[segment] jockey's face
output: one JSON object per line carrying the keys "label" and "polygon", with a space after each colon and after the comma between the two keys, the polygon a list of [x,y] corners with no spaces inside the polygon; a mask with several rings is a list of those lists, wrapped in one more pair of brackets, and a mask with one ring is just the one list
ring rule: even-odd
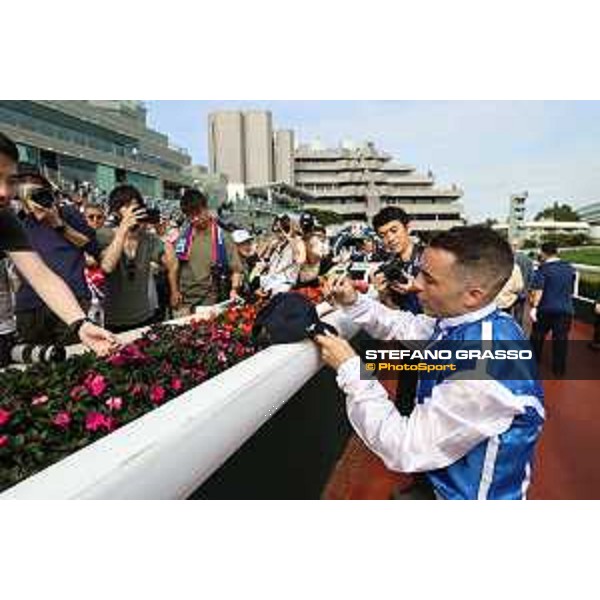
{"label": "jockey's face", "polygon": [[426,314],[439,318],[459,316],[476,310],[487,303],[487,293],[475,279],[469,277],[456,263],[456,258],[452,253],[440,248],[428,248],[424,251],[421,261],[421,269],[415,281],[419,300]]}

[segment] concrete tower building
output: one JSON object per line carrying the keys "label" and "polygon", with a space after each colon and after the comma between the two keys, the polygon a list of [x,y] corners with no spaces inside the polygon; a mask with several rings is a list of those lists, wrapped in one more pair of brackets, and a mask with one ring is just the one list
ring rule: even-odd
{"label": "concrete tower building", "polygon": [[257,186],[266,185],[274,181],[273,170],[273,139],[272,116],[270,111],[250,111],[243,113],[244,133],[245,182],[247,186]]}
{"label": "concrete tower building", "polygon": [[244,127],[243,114],[238,111],[219,111],[209,115],[208,132],[210,169],[212,173],[219,173],[226,176],[230,184],[243,185],[246,181],[245,158]]}
{"label": "concrete tower building", "polygon": [[294,173],[294,134],[293,130],[277,130],[274,136],[274,173],[276,181],[292,185],[294,185],[295,180]]}

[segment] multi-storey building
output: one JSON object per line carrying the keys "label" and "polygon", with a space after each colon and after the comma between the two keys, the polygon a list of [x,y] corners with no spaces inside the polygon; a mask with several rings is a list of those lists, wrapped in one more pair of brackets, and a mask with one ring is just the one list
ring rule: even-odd
{"label": "multi-storey building", "polygon": [[390,155],[376,149],[372,142],[360,147],[345,144],[337,148],[321,148],[318,144],[300,146],[295,152],[295,185],[313,194],[315,200],[305,207],[332,211],[343,214],[350,220],[363,220],[371,217],[385,206],[401,206],[411,217],[415,231],[444,230],[464,223],[462,206],[458,201],[464,193],[457,186],[437,187],[432,173],[425,175],[416,172],[415,167],[396,163]]}
{"label": "multi-storey building", "polygon": [[579,217],[590,225],[590,236],[595,241],[600,241],[600,202],[594,202],[581,207],[582,208],[577,209],[577,213]]}
{"label": "multi-storey building", "polygon": [[294,134],[293,130],[277,130],[274,135],[274,171],[275,181],[293,186],[295,181],[294,168]]}
{"label": "multi-storey building", "polygon": [[221,173],[227,178],[229,197],[244,197],[247,187],[262,187],[277,183],[293,184],[293,154],[294,150],[293,131],[273,131],[271,111],[217,111],[209,115],[209,162],[212,173]]}
{"label": "multi-storey building", "polygon": [[158,199],[177,197],[182,187],[192,186],[193,180],[185,169],[191,165],[191,158],[184,150],[174,147],[166,136],[148,127],[146,121],[146,109],[142,103],[135,101],[0,101],[0,129],[18,144],[21,162],[35,164],[57,183],[66,187],[70,184],[86,182],[106,194],[118,183],[127,182],[136,185],[145,196]]}

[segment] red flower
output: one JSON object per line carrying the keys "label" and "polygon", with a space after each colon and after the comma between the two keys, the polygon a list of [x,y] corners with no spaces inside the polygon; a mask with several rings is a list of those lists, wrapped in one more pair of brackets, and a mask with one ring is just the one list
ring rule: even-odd
{"label": "red flower", "polygon": [[0,426],[4,425],[5,424],[9,421],[11,417],[11,413],[10,412],[3,409],[0,409]]}
{"label": "red flower", "polygon": [[142,395],[144,392],[144,386],[143,384],[135,383],[130,389],[131,394],[136,397]]}
{"label": "red flower", "polygon": [[0,436],[0,448],[8,444],[9,438],[7,435],[4,435]]}
{"label": "red flower", "polygon": [[121,397],[110,397],[105,403],[107,407],[111,410],[113,410],[117,411],[121,409],[123,404],[123,401]]}
{"label": "red flower", "polygon": [[65,411],[61,411],[52,420],[53,424],[64,429],[68,427],[71,421],[71,417],[69,413]]}
{"label": "red flower", "polygon": [[90,412],[86,415],[85,428],[86,430],[94,432],[103,429],[110,431],[114,426],[114,419],[97,412]]}
{"label": "red flower", "polygon": [[42,405],[40,404],[45,404],[48,400],[49,399],[47,395],[41,395],[32,399],[31,404],[33,406]]}
{"label": "red flower", "polygon": [[105,379],[101,374],[90,373],[84,382],[84,384],[90,394],[95,397],[99,396],[106,390],[107,386]]}
{"label": "red flower", "polygon": [[246,351],[245,347],[241,344],[237,343],[234,348],[234,353],[236,357],[240,358],[244,356],[246,352]]}
{"label": "red flower", "polygon": [[152,402],[156,405],[160,404],[164,400],[166,393],[163,387],[159,385],[153,385],[150,390],[150,398]]}
{"label": "red flower", "polygon": [[171,388],[175,391],[179,391],[183,388],[183,384],[180,378],[174,378],[171,382]]}
{"label": "red flower", "polygon": [[77,401],[81,400],[81,398],[85,395],[86,391],[86,387],[79,385],[73,388],[70,392],[70,396],[72,400]]}
{"label": "red flower", "polygon": [[241,330],[244,335],[249,336],[252,332],[253,328],[253,324],[251,323],[245,323],[241,325]]}
{"label": "red flower", "polygon": [[148,361],[149,357],[140,349],[141,340],[137,342],[129,344],[120,349],[118,352],[106,360],[113,366],[123,366],[132,363],[140,363]]}

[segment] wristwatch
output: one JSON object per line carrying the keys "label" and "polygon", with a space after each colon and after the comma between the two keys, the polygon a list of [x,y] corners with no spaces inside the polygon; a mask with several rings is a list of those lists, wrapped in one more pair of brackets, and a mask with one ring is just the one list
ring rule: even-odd
{"label": "wristwatch", "polygon": [[85,323],[94,323],[89,317],[85,317],[75,321],[68,326],[68,330],[70,335],[78,335],[81,328]]}

